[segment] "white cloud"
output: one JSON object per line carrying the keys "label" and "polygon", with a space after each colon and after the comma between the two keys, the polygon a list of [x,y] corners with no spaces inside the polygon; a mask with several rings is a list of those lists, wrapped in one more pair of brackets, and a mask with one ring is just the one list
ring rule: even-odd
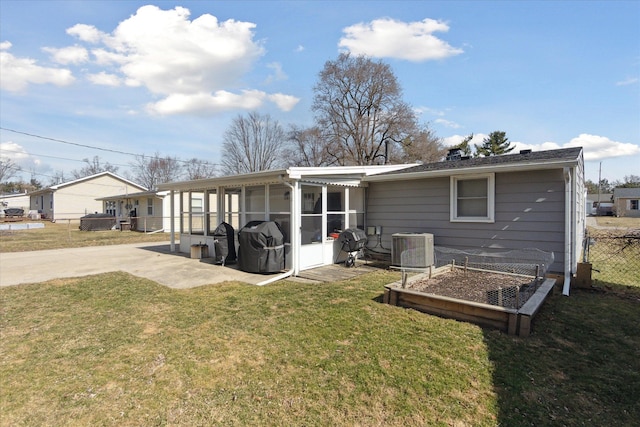
{"label": "white cloud", "polygon": [[463,53],[462,49],[453,47],[446,42],[436,37],[431,33],[448,31],[449,27],[446,23],[428,18],[421,21],[408,23],[387,18],[373,20],[368,23],[361,23],[350,26],[343,29],[345,36],[339,40],[339,47],[357,55],[365,55],[373,57],[383,57],[403,59],[416,62],[431,60],[443,59]]}
{"label": "white cloud", "polygon": [[281,64],[277,62],[267,64],[267,68],[271,69],[274,73],[268,76],[265,83],[269,84],[276,81],[288,80],[288,76],[284,72]]}
{"label": "white cloud", "polygon": [[[447,147],[451,147],[459,144],[469,135],[456,135],[458,134],[452,136],[443,138],[443,144]],[[472,148],[474,144],[479,145],[483,143],[483,141],[488,135],[480,133],[478,134],[474,134],[470,142]]]}
{"label": "white cloud", "polygon": [[100,72],[96,74],[89,74],[87,77],[89,81],[95,84],[99,85],[115,87],[120,86],[122,83],[120,77],[114,74],[110,74],[105,72]]}
{"label": "white cloud", "polygon": [[213,94],[206,93],[186,94],[173,94],[168,96],[162,100],[147,106],[147,111],[154,114],[164,115],[179,114],[207,114],[220,112],[231,109],[246,109],[248,110],[258,108],[263,102],[266,96],[265,92],[257,91],[244,91],[240,94],[235,94],[221,89]]}
{"label": "white cloud", "polygon": [[624,80],[617,82],[616,81],[616,86],[623,86],[632,85],[638,82],[639,80],[640,79],[633,77],[631,77]]}
{"label": "white cloud", "polygon": [[90,43],[97,43],[106,37],[106,34],[100,31],[92,25],[81,24],[77,24],[67,29],[66,33],[77,38],[82,41]]}
{"label": "white cloud", "polygon": [[60,64],[66,65],[71,64],[79,64],[89,61],[89,56],[88,51],[83,47],[77,45],[59,49],[46,47],[42,50],[51,54],[54,61]]}
{"label": "white cloud", "polygon": [[[265,51],[261,43],[254,39],[255,23],[232,20],[220,21],[214,16],[206,13],[190,21],[189,9],[179,7],[169,10],[162,10],[156,6],[148,5],[138,9],[136,13],[120,23],[111,33],[104,33],[90,25],[78,24],[66,31],[82,41],[98,45],[91,51],[96,65],[103,67],[104,71],[91,75],[89,80],[97,84],[124,84],[131,87],[143,86],[162,99],[147,106],[147,111],[157,114],[202,114],[240,108],[245,109],[256,108],[272,96],[279,107],[286,110],[296,103],[291,96],[278,94],[270,95],[255,89],[238,90],[244,86],[242,79],[252,68]],[[267,66],[274,71],[267,81],[281,80],[287,78],[280,64],[272,63]]]}
{"label": "white cloud", "polygon": [[293,96],[277,93],[275,94],[271,94],[268,98],[278,106],[281,110],[286,112],[291,111],[300,100],[301,99]]}
{"label": "white cloud", "polygon": [[0,42],[0,50],[7,50],[11,48],[12,47],[12,43],[8,41],[2,41],[4,42]]}
{"label": "white cloud", "polygon": [[457,129],[461,127],[458,123],[448,120],[440,118],[439,118],[435,120],[434,119],[434,123],[439,124],[448,128],[450,128]]}
{"label": "white cloud", "polygon": [[11,47],[11,42],[3,42],[1,47],[0,56],[0,75],[3,77],[0,80],[0,89],[12,92],[19,92],[24,90],[31,84],[45,84],[49,83],[59,86],[65,86],[70,84],[75,80],[70,70],[62,68],[57,68],[45,67],[38,65],[34,59],[26,58],[18,58],[6,51]]}
{"label": "white cloud", "polygon": [[11,141],[0,143],[0,158],[10,159],[14,161],[22,160],[28,158],[29,156],[22,146],[18,144]]}
{"label": "white cloud", "polygon": [[537,151],[576,147],[583,147],[585,161],[596,161],[610,158],[631,156],[640,154],[640,146],[630,143],[618,142],[602,136],[586,134],[580,134],[579,136],[572,139],[567,143],[561,144],[550,141],[538,144],[513,143],[518,150],[525,149],[530,149]]}
{"label": "white cloud", "polygon": [[298,45],[294,51],[294,52],[299,53],[304,51],[305,49],[306,48],[302,45]]}

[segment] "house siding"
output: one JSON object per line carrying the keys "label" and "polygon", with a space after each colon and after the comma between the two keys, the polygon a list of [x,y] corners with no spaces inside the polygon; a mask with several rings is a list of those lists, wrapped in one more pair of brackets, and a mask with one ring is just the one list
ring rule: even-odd
{"label": "house siding", "polygon": [[[103,211],[103,202],[95,199],[129,192],[130,193],[137,192],[144,189],[110,175],[106,174],[71,183],[67,185],[63,184],[43,192],[36,192],[30,196],[31,209],[42,209],[49,219],[78,219],[88,214]],[[43,198],[43,206],[36,205]]]}
{"label": "house siding", "polygon": [[450,222],[450,178],[446,177],[370,183],[367,201],[367,226],[382,226],[381,246],[390,249],[392,234],[402,232],[433,233],[435,245],[461,249],[466,248],[514,249],[533,248],[554,252],[555,260],[551,271],[563,271],[564,237],[564,181],[562,170],[498,173],[495,177],[495,223]]}

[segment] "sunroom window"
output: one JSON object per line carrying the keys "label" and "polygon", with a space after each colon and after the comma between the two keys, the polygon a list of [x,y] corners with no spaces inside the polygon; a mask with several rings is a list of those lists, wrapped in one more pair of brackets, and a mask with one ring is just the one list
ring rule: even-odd
{"label": "sunroom window", "polygon": [[495,183],[494,174],[477,175],[458,177],[451,177],[451,187],[450,220],[454,222],[494,222],[494,205]]}

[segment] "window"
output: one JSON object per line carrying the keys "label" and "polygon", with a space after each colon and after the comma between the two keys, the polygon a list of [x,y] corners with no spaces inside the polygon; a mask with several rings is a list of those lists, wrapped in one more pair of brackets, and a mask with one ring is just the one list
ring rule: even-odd
{"label": "window", "polygon": [[451,197],[450,204],[450,220],[454,222],[494,222],[494,206],[495,178],[494,174],[485,174],[483,175],[478,175],[459,177],[451,177],[450,183],[451,187],[450,193]]}
{"label": "window", "polygon": [[636,200],[630,200],[630,210],[639,210],[639,200],[635,199]]}
{"label": "window", "polygon": [[[147,215],[149,216],[153,216],[153,198],[147,198]],[[136,201],[137,203],[137,200]]]}

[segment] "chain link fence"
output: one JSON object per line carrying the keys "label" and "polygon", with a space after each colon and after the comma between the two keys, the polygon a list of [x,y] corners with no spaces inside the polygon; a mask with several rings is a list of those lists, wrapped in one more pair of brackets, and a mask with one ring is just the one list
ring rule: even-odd
{"label": "chain link fence", "polygon": [[594,285],[609,285],[640,286],[640,229],[611,228],[613,229],[590,228],[585,237],[583,249],[583,261],[592,264],[592,277]]}

